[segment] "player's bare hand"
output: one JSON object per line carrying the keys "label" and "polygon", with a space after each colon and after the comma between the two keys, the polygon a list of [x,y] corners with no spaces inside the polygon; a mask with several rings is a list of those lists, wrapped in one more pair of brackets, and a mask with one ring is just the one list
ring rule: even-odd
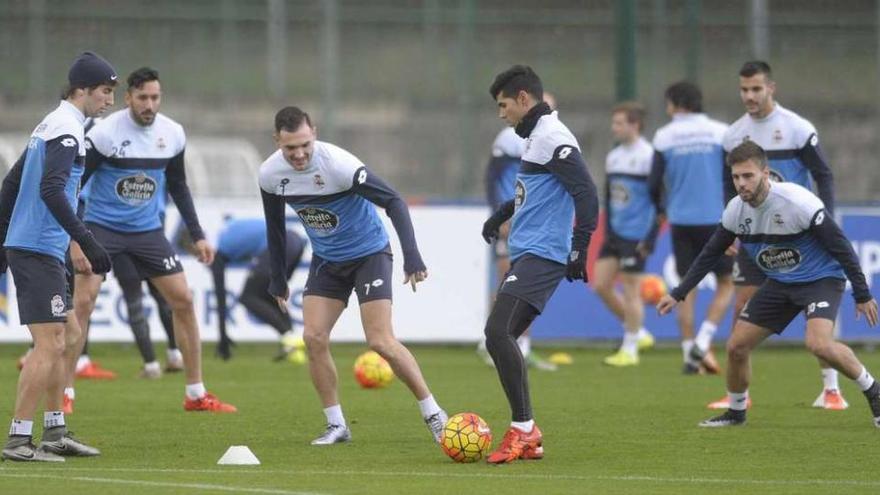
{"label": "player's bare hand", "polygon": [[215,252],[212,246],[205,239],[201,239],[194,244],[193,248],[196,256],[199,261],[204,264],[209,265],[213,263],[215,255]]}
{"label": "player's bare hand", "polygon": [[668,294],[665,294],[656,305],[656,309],[659,315],[663,316],[671,312],[674,307],[679,303],[675,298]]}
{"label": "player's bare hand", "polygon": [[75,272],[81,274],[92,274],[92,269],[91,264],[79,245],[76,241],[70,240],[70,253],[71,259]]}
{"label": "player's bare hand", "polygon": [[404,284],[410,283],[413,292],[416,292],[416,284],[425,280],[428,276],[428,271],[417,271],[419,272],[409,273],[405,274]]}
{"label": "player's bare hand", "polygon": [[856,303],[856,319],[859,319],[861,314],[864,314],[869,325],[872,327],[876,326],[878,322],[878,305],[875,299],[872,298],[870,301],[863,303]]}
{"label": "player's bare hand", "polygon": [[725,255],[730,256],[736,256],[738,253],[739,249],[736,243],[732,243],[725,251]]}

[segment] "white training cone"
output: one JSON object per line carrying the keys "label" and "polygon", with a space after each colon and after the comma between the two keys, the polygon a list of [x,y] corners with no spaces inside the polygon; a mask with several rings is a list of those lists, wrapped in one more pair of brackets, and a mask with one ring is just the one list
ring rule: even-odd
{"label": "white training cone", "polygon": [[217,464],[222,465],[260,465],[260,461],[247,446],[240,445],[242,446],[230,446],[223,456],[218,460]]}

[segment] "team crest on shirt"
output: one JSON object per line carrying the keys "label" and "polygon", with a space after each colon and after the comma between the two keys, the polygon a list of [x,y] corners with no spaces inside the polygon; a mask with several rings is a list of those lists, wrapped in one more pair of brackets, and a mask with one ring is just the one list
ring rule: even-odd
{"label": "team crest on shirt", "polygon": [[527,193],[526,188],[522,180],[517,179],[515,186],[514,197],[514,205],[516,210],[522,207],[526,201],[526,197]]}
{"label": "team crest on shirt", "polygon": [[143,172],[134,175],[123,177],[116,182],[115,190],[118,198],[124,203],[133,206],[140,206],[150,201],[154,196],[158,188],[157,182]]}
{"label": "team crest on shirt", "polygon": [[783,137],[780,129],[776,129],[773,135],[773,139],[774,143],[779,143],[782,141]]}
{"label": "team crest on shirt", "polygon": [[58,293],[52,297],[50,302],[52,315],[56,317],[64,316],[65,312],[65,304],[63,299]]}
{"label": "team crest on shirt", "polygon": [[324,180],[320,174],[315,174],[314,177],[314,183],[319,189],[323,189],[325,185],[325,181]]}
{"label": "team crest on shirt", "polygon": [[610,202],[616,206],[624,206],[629,202],[630,198],[630,193],[627,187],[623,184],[616,182],[611,185],[610,190]]}
{"label": "team crest on shirt", "polygon": [[305,207],[296,211],[305,227],[316,235],[321,236],[329,235],[336,231],[339,225],[339,217],[332,211],[316,207]]}
{"label": "team crest on shirt", "polygon": [[800,263],[802,259],[801,253],[796,248],[784,246],[767,246],[759,252],[756,258],[757,264],[765,271],[769,272],[786,273],[795,270]]}
{"label": "team crest on shirt", "polygon": [[167,146],[163,138],[164,137],[159,137],[156,144],[159,150],[164,150]]}
{"label": "team crest on shirt", "polygon": [[773,216],[773,222],[777,225],[782,226],[784,223],[781,214],[777,213],[776,212]]}

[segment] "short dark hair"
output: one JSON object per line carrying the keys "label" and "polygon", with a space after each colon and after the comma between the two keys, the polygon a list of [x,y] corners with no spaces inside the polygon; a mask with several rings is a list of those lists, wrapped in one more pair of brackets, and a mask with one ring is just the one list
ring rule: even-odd
{"label": "short dark hair", "polygon": [[141,89],[146,82],[159,81],[159,74],[157,70],[149,67],[142,67],[132,72],[127,78],[128,90],[129,92],[133,89]]}
{"label": "short dark hair", "polygon": [[543,101],[543,88],[541,80],[531,67],[522,65],[514,65],[514,66],[497,75],[489,90],[493,99],[497,99],[499,94],[504,97],[514,97],[521,91],[525,91],[533,97],[537,102]]}
{"label": "short dark hair", "polygon": [[666,100],[670,102],[674,106],[692,112],[703,112],[702,101],[702,93],[698,86],[690,82],[685,81],[681,81],[671,85],[666,89],[665,96]]}
{"label": "short dark hair", "polygon": [[287,106],[278,111],[275,117],[275,131],[279,132],[283,130],[290,132],[294,132],[300,128],[304,122],[311,128],[313,126],[310,118],[308,114],[299,108],[294,106]]}
{"label": "short dark hair", "polygon": [[634,123],[638,124],[639,130],[642,130],[646,113],[644,106],[640,103],[635,101],[625,101],[615,105],[612,110],[612,115],[619,113],[623,113],[630,124]]}
{"label": "short dark hair", "polygon": [[760,60],[752,60],[744,63],[739,72],[739,75],[743,77],[751,77],[760,74],[764,74],[766,79],[769,80],[772,78],[772,71],[770,66],[767,62]]}
{"label": "short dark hair", "polygon": [[766,153],[762,147],[750,140],[746,140],[731,150],[726,159],[726,164],[730,167],[736,164],[742,163],[752,159],[762,170],[768,167],[768,161]]}

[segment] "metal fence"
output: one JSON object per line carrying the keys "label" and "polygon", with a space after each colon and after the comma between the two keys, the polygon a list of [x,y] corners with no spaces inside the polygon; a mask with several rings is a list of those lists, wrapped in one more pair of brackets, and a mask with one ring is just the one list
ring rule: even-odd
{"label": "metal fence", "polygon": [[[146,64],[160,69],[165,93],[163,111],[184,124],[189,135],[244,139],[265,156],[272,151],[271,128],[274,111],[284,104],[300,105],[315,116],[321,137],[347,147],[407,195],[453,198],[479,198],[490,143],[501,126],[487,90],[494,74],[517,62],[532,65],[559,99],[560,115],[580,140],[597,180],[602,180],[604,156],[612,145],[607,116],[622,83],[628,83],[650,110],[648,134],[664,122],[662,91],[670,82],[689,77],[702,85],[709,114],[730,122],[743,113],[737,94],[737,71],[744,59],[765,56],[775,68],[779,101],[814,122],[837,176],[837,195],[842,200],[880,199],[880,164],[877,145],[880,92],[877,0],[822,1],[626,0],[619,1],[527,0],[298,0],[0,0],[0,132],[26,134],[54,103],[72,57],[88,48],[108,57],[122,74]],[[628,82],[618,79],[617,37],[626,26],[619,13],[628,6],[634,13],[635,42]],[[211,156],[222,170],[236,170],[236,158],[219,152]],[[215,179],[208,193],[223,194],[223,182]]]}

